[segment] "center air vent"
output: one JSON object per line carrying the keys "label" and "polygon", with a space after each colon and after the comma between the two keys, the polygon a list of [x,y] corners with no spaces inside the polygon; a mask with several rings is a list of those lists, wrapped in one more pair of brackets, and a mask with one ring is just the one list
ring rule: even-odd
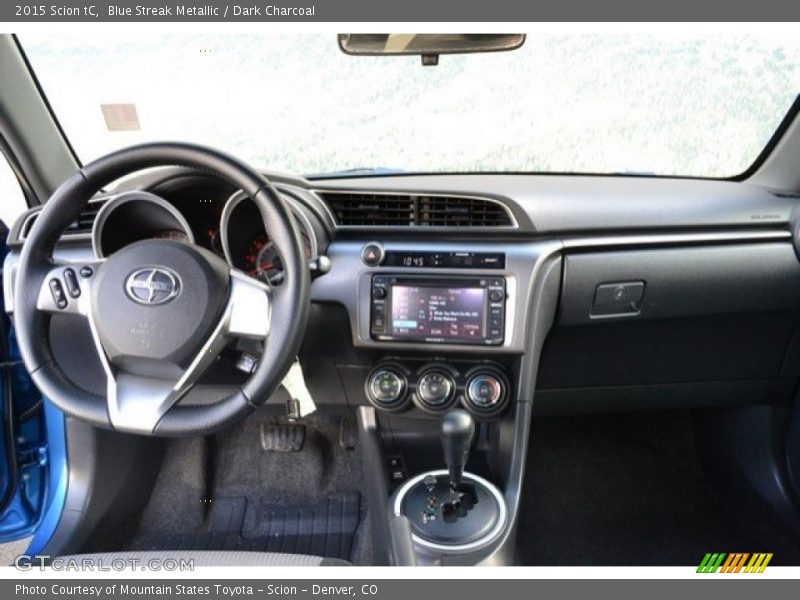
{"label": "center air vent", "polygon": [[337,225],[343,227],[403,227],[407,226],[426,227],[476,227],[480,228],[513,227],[514,223],[507,208],[499,202],[482,198],[440,195],[423,195],[353,192],[322,192],[318,194],[327,204]]}
{"label": "center air vent", "polygon": [[[91,234],[94,222],[100,209],[106,200],[91,202],[85,207],[74,221],[68,225],[64,232],[63,236],[78,235],[87,235]],[[28,236],[39,214],[38,212],[30,215],[24,225],[21,237],[23,240]]]}
{"label": "center air vent", "polygon": [[414,225],[416,221],[416,204],[412,196],[360,193],[325,193],[322,198],[327,202],[337,224],[341,226],[405,226]]}

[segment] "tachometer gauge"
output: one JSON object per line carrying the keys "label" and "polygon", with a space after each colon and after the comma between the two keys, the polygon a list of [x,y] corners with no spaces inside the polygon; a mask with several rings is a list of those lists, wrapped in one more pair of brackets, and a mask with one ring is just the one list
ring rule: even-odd
{"label": "tachometer gauge", "polygon": [[268,282],[272,284],[277,284],[281,282],[283,278],[283,269],[282,262],[274,243],[267,235],[262,233],[253,237],[247,245],[243,259],[245,271],[251,276]]}
{"label": "tachometer gauge", "polygon": [[[283,281],[284,275],[282,261],[274,242],[264,233],[258,233],[248,242],[242,261],[244,269],[250,276],[267,282],[273,285],[278,285]],[[301,232],[303,250],[306,260],[310,260],[312,250],[311,243],[305,232]]]}
{"label": "tachometer gauge", "polygon": [[[281,284],[285,278],[283,260],[264,226],[263,218],[256,204],[245,195],[241,190],[230,197],[223,208],[217,237],[227,262],[233,267],[245,272],[250,276],[275,286]],[[311,266],[310,261],[317,256],[318,246],[315,230],[308,216],[288,198],[300,238],[299,240],[306,263]]]}

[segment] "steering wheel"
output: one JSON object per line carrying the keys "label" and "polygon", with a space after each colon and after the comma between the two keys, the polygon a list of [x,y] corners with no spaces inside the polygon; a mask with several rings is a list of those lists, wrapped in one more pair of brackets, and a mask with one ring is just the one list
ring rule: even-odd
{"label": "steering wheel", "polygon": [[[214,150],[190,144],[160,143],[137,146],[115,152],[86,165],[57,189],[37,218],[23,246],[16,275],[14,321],[22,358],[37,388],[66,414],[99,427],[154,436],[173,437],[209,434],[237,420],[265,401],[281,382],[297,354],[305,329],[309,306],[309,274],[296,225],[288,207],[265,177],[239,160]],[[281,256],[285,274],[282,286],[271,288],[230,267],[222,258],[203,248],[181,241],[156,239],[140,241],[124,247],[106,259],[83,263],[56,262],[52,253],[62,233],[100,188],[124,176],[146,168],[183,165],[216,175],[245,192],[258,206],[268,231]],[[74,350],[98,353],[107,379],[106,398],[78,387],[56,363],[49,337],[49,325],[52,314],[74,314],[86,318],[96,347]],[[207,404],[185,406],[178,404],[232,338],[264,340],[264,353],[248,380],[232,393]]]}

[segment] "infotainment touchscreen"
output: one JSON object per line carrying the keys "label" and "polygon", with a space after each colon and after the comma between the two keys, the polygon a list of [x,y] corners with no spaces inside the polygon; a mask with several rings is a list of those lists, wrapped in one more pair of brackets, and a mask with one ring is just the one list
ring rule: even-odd
{"label": "infotainment touchscreen", "polygon": [[390,314],[389,327],[392,338],[437,338],[462,341],[479,340],[486,337],[486,287],[447,287],[404,285],[395,285],[390,288]]}

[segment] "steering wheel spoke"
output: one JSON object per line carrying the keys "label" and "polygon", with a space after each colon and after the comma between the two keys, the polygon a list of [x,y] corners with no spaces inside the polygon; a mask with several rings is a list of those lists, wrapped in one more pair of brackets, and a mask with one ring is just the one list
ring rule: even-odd
{"label": "steering wheel spoke", "polygon": [[52,314],[73,314],[88,316],[90,308],[91,296],[91,288],[94,274],[99,266],[100,262],[84,263],[59,263],[54,265],[47,274],[41,286],[37,300],[37,310]]}
{"label": "steering wheel spoke", "polygon": [[236,271],[230,271],[231,285],[228,300],[218,324],[188,366],[179,377],[170,379],[131,373],[121,369],[115,369],[108,360],[97,335],[94,340],[106,370],[109,415],[112,425],[119,430],[140,433],[152,433],[161,419],[196,383],[217,358],[230,340],[238,338],[266,340],[270,329],[271,308],[269,287]]}
{"label": "steering wheel spoke", "polygon": [[264,339],[269,335],[271,322],[271,291],[269,286],[250,277],[238,270],[231,270],[231,292],[226,312],[227,316],[226,333],[232,337],[251,339]]}

